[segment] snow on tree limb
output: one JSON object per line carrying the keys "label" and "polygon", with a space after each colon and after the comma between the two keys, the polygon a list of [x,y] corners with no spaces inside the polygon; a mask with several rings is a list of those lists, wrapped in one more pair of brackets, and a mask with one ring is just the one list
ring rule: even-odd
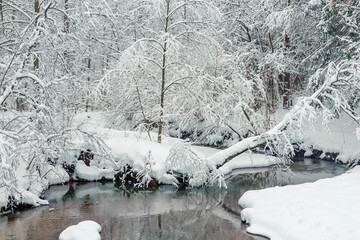
{"label": "snow on tree limb", "polygon": [[[318,110],[314,106],[320,106],[322,110],[331,114],[329,110],[322,102],[319,98],[326,97],[330,99],[334,105],[335,110],[342,110],[349,115],[356,121],[358,122],[359,118],[352,113],[344,95],[346,94],[335,88],[334,83],[344,82],[350,79],[349,74],[354,72],[353,71],[343,67],[352,66],[359,67],[357,62],[342,61],[336,65],[333,61],[325,70],[319,72],[325,79],[322,85],[309,97],[300,98],[297,103],[290,112],[287,113],[283,119],[272,128],[266,132],[257,136],[250,137],[243,140],[227,149],[221,151],[208,158],[212,161],[221,166],[228,162],[232,159],[248,150],[252,149],[265,144],[268,142],[268,137],[280,134],[289,127],[293,129],[295,124],[302,124],[302,119]],[[356,71],[357,75],[354,74],[353,82],[349,84],[353,86],[354,84],[359,83],[359,72]],[[344,72],[346,77],[343,76]]]}

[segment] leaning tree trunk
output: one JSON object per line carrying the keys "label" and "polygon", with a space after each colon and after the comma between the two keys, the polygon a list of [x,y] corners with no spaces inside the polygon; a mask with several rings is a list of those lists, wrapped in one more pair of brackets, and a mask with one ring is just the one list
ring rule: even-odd
{"label": "leaning tree trunk", "polygon": [[304,99],[296,104],[291,111],[287,113],[281,122],[268,131],[260,135],[255,136],[244,139],[238,143],[224,150],[220,151],[209,158],[212,161],[220,167],[234,158],[251,149],[258,147],[267,143],[267,136],[275,135],[279,134],[284,131],[288,127],[290,123],[302,110],[302,103],[311,103],[318,100],[321,94],[325,91],[334,83],[339,80],[336,78],[325,81],[324,83],[316,92],[309,97],[304,98]]}

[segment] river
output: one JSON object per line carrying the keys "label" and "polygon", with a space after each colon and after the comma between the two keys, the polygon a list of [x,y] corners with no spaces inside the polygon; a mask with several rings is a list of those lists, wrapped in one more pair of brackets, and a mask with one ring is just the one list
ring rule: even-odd
{"label": "river", "polygon": [[141,190],[130,187],[117,186],[110,182],[104,183],[95,182],[89,183],[77,183],[55,186],[51,186],[44,196],[51,205],[19,211],[0,217],[0,237],[7,240],[18,239],[36,240],[49,239],[57,239],[62,230],[69,226],[84,220],[94,220],[102,226],[102,240],[113,239],[227,239],[238,239],[247,240],[264,238],[250,235],[246,233],[246,225],[240,221],[240,209],[237,204],[238,200],[244,192],[249,190],[315,181],[321,178],[333,177],[347,171],[344,166],[330,162],[312,159],[295,160],[290,166],[291,172],[277,167],[241,170],[236,171],[227,179],[228,189],[213,188],[201,189],[190,189],[177,190],[171,186],[162,186],[152,189]]}

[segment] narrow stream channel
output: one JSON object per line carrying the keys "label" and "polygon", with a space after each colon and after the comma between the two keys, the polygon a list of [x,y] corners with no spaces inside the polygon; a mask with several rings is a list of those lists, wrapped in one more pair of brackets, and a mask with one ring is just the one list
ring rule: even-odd
{"label": "narrow stream channel", "polygon": [[[15,239],[40,240],[57,239],[61,231],[67,227],[83,220],[94,220],[102,226],[102,240],[113,239],[227,239],[264,239],[246,234],[246,226],[240,220],[240,209],[237,204],[238,200],[245,191],[256,189],[315,181],[321,178],[333,177],[346,171],[345,166],[320,160],[307,159],[303,160],[295,160],[291,167],[292,173],[280,170],[276,167],[251,170],[252,173],[244,173],[244,169],[237,172],[241,175],[234,175],[227,181],[228,189],[220,190],[216,188],[185,190],[176,190],[171,186],[162,186],[156,189],[138,190],[116,186],[112,183],[76,183],[51,187],[46,193],[46,198],[51,205],[12,213],[0,217],[0,239],[10,240]],[[48,210],[54,208],[53,212]]]}

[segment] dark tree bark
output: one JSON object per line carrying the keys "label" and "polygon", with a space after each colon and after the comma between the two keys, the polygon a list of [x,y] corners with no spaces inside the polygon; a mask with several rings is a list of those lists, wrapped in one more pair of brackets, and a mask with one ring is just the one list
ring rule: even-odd
{"label": "dark tree bark", "polygon": [[[87,63],[88,73],[88,79],[87,77],[88,83],[88,88],[90,88],[90,84],[91,80],[90,76],[91,70],[91,58],[89,58]],[[85,106],[85,112],[88,112],[90,107],[89,104],[89,97],[90,93],[88,92],[86,92],[86,96],[84,97],[86,97]]]}
{"label": "dark tree bark", "polygon": [[[2,24],[4,22],[3,7],[3,2],[4,1],[0,0],[0,20]],[[1,31],[3,35],[5,32],[5,30],[3,24],[2,25],[2,31]]]}
{"label": "dark tree bark", "polygon": [[64,31],[65,33],[69,33],[69,19],[67,15],[68,14],[69,4],[69,0],[64,0],[64,9],[66,14],[64,16]]}
{"label": "dark tree bark", "polygon": [[[40,11],[40,4],[39,0],[35,0],[34,8],[35,12],[35,14],[38,15]],[[34,67],[35,69],[39,69],[39,58],[37,57],[35,57],[34,63]],[[38,22],[39,16],[36,16],[35,22],[36,27],[38,24]]]}
{"label": "dark tree bark", "polygon": [[[163,118],[164,112],[164,104],[165,90],[166,70],[166,63],[167,45],[167,41],[166,39],[163,45],[162,67],[161,71],[162,71],[161,83],[161,87],[160,106],[160,116],[159,123],[158,138],[158,142],[161,143],[162,139]],[[167,33],[168,31],[168,27],[170,19],[169,17],[170,9],[170,0],[166,0],[166,12],[165,27],[164,32]]]}

